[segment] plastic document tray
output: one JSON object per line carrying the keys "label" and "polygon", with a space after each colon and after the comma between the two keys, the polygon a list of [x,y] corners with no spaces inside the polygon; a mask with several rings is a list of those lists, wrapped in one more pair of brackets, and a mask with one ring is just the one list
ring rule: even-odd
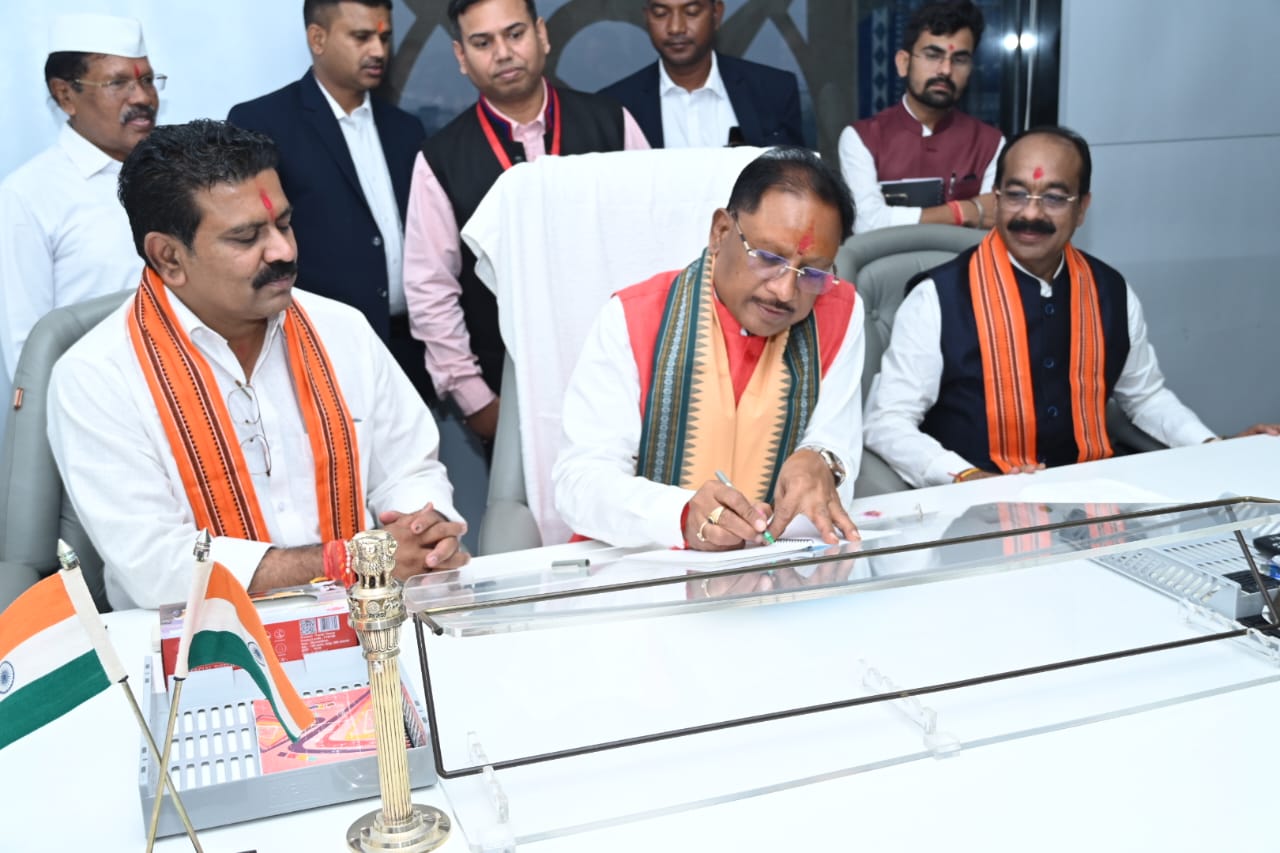
{"label": "plastic document tray", "polygon": [[[244,671],[223,667],[192,672],[184,687],[170,755],[170,772],[194,827],[200,830],[338,803],[376,797],[380,795],[376,758],[372,755],[263,774],[253,702],[264,697]],[[282,664],[303,698],[368,686],[366,663],[358,648],[312,654],[304,661]],[[413,789],[433,785],[436,779],[422,707],[413,696],[412,683],[401,665],[410,778]],[[152,656],[146,663],[144,681],[148,694],[148,725],[162,749],[169,711],[169,696],[158,677],[158,657]],[[157,761],[143,742],[139,772],[139,786],[144,828],[148,825],[158,785]],[[160,812],[159,837],[178,835],[185,831],[172,803],[167,797]]]}

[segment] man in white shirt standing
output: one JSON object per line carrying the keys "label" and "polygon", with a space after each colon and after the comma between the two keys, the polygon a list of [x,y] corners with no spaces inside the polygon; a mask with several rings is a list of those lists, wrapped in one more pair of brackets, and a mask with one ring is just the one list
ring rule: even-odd
{"label": "man in white shirt standing", "polygon": [[[996,228],[975,248],[934,269],[910,291],[898,311],[879,377],[868,396],[864,441],[913,486],[926,486],[1005,473],[1030,473],[1041,468],[1108,457],[1114,454],[1106,428],[1105,406],[1112,396],[1137,427],[1169,446],[1188,445],[1214,439],[1214,434],[1165,385],[1136,295],[1116,270],[1070,244],[1090,204],[1091,158],[1086,140],[1066,128],[1047,126],[1030,130],[1013,140],[999,158],[996,174]],[[1280,426],[1259,424],[1239,434],[1280,434]]]}
{"label": "man in white shirt standing", "polygon": [[155,74],[149,62],[140,22],[133,19],[94,14],[60,15],[52,25],[45,77],[50,96],[68,117],[54,145],[9,174],[0,185],[0,340],[0,355],[12,380],[22,347],[34,323],[50,310],[130,287],[135,283],[142,265],[132,248],[125,214],[115,195],[120,163],[154,126],[164,76]]}
{"label": "man in white shirt standing", "polygon": [[294,223],[300,250],[300,286],[360,309],[427,402],[436,399],[423,367],[424,346],[410,335],[403,276],[403,233],[414,159],[426,134],[418,118],[371,93],[388,75],[392,41],[391,0],[304,0],[303,11],[312,66],[301,79],[265,96],[234,106],[227,117],[232,124],[272,136],[280,151],[279,175],[285,191],[298,210]]}
{"label": "man in white shirt standing", "polygon": [[395,536],[397,577],[461,565],[468,559],[457,543],[465,528],[451,504],[452,488],[436,455],[439,437],[430,412],[366,321],[350,306],[293,288],[297,273],[293,206],[279,185],[276,148],[266,136],[205,119],[185,125],[160,127],[129,156],[120,175],[120,197],[128,215],[135,249],[147,262],[135,295],[69,350],[54,367],[49,393],[49,442],[73,505],[103,560],[107,596],[113,607],[154,607],[187,596],[191,544],[200,528],[213,533],[213,553],[251,592],[296,584],[321,576],[350,584],[344,543],[358,532],[378,525]]}
{"label": "man in white shirt standing", "polygon": [[722,0],[644,0],[645,23],[660,60],[600,91],[623,105],[635,118],[653,147],[720,147],[731,143],[757,146],[804,145],[798,85],[793,73],[726,55],[714,50],[715,37],[725,11]]}
{"label": "man in white shirt standing", "polygon": [[843,130],[838,145],[840,168],[858,206],[855,234],[888,226],[929,223],[990,228],[994,221],[994,198],[991,194],[996,158],[1005,141],[999,130],[955,108],[969,84],[984,26],[983,14],[972,1],[927,3],[912,15],[905,28],[902,46],[895,56],[896,69],[906,88],[902,101]]}

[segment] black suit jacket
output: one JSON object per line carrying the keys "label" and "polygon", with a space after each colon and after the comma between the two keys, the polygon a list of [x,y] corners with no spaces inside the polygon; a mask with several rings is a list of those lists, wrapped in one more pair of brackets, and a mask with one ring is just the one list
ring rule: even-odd
{"label": "black suit jacket", "polygon": [[[753,146],[804,145],[798,87],[795,74],[716,52],[717,66],[737,118],[744,142]],[[599,91],[612,98],[628,110],[638,123],[653,148],[664,147],[658,66],[656,62]]]}
{"label": "black suit jacket", "polygon": [[[298,246],[299,287],[342,301],[362,311],[385,341],[389,335],[388,283],[382,237],[363,194],[343,133],[311,70],[299,80],[272,93],[232,107],[227,120],[242,128],[263,132],[274,139],[280,151],[279,175],[285,192],[294,209],[292,221]],[[403,224],[414,162],[426,134],[418,118],[375,96],[371,106]]]}

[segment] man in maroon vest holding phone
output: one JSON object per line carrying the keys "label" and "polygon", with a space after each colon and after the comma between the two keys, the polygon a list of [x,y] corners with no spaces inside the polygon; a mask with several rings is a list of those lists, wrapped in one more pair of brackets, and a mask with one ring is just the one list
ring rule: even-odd
{"label": "man in maroon vest holding phone", "polygon": [[857,211],[855,233],[896,225],[934,223],[989,228],[994,224],[994,197],[992,193],[996,158],[1005,141],[1000,131],[954,108],[968,84],[984,25],[982,13],[972,2],[933,2],[914,13],[905,29],[903,45],[894,57],[899,75],[907,81],[903,100],[870,118],[859,120],[842,132],[839,142],[840,169],[853,195]]}

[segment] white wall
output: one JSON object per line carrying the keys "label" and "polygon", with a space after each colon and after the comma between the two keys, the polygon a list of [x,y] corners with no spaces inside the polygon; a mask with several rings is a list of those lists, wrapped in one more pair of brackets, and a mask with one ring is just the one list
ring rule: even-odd
{"label": "white wall", "polygon": [[1085,226],[1076,235],[1076,244],[1121,270],[1141,298],[1155,346],[1170,385],[1214,430],[1229,434],[1257,421],[1280,421],[1280,382],[1276,379],[1280,289],[1275,279],[1280,263],[1280,90],[1268,68],[1280,27],[1280,4],[1272,0],[1232,0],[1226,4],[1195,0],[1064,0],[1059,120],[1089,140],[1094,161],[1093,200]]}

